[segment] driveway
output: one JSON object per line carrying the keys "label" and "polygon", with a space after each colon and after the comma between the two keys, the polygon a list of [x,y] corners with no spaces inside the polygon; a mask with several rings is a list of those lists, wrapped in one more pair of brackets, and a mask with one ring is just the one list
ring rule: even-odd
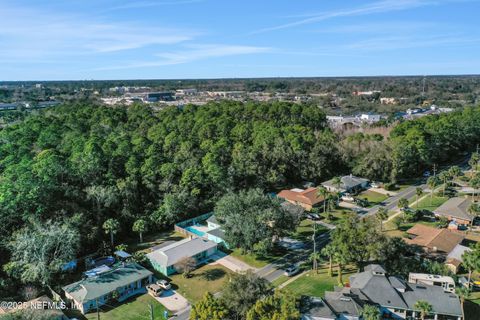
{"label": "driveway", "polygon": [[185,309],[190,306],[190,305],[186,298],[185,298],[177,292],[173,290],[167,290],[169,291],[164,291],[160,297],[155,297],[156,300],[164,306],[164,307],[173,312],[177,312],[181,310]]}
{"label": "driveway", "polygon": [[219,264],[235,272],[244,272],[248,270],[252,270],[252,271],[256,272],[257,269],[235,258],[220,251],[219,251],[214,255],[210,257],[215,260],[214,262],[210,263],[210,265],[214,265]]}
{"label": "driveway", "polygon": [[383,188],[376,188],[372,187],[368,189],[370,191],[386,195],[393,196],[397,195],[397,192],[390,191],[386,190]]}

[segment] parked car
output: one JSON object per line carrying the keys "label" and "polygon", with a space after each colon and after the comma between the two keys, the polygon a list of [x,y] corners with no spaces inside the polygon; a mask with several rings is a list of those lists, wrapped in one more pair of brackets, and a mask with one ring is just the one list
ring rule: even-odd
{"label": "parked car", "polygon": [[372,188],[379,188],[380,187],[378,183],[374,182],[372,182],[371,185]]}
{"label": "parked car", "polygon": [[309,213],[308,215],[307,213],[307,218],[313,220],[320,220],[320,216],[317,214],[313,213]]}
{"label": "parked car", "polygon": [[171,288],[171,284],[166,280],[159,280],[155,282],[157,283],[156,284],[162,288],[164,290],[170,290]]}
{"label": "parked car", "polygon": [[431,174],[430,171],[426,171],[423,173],[423,177],[427,177],[425,178],[430,177]]}
{"label": "parked car", "polygon": [[148,294],[149,294],[154,297],[158,297],[162,295],[163,289],[157,284],[149,284],[151,285],[147,285],[146,287]]}
{"label": "parked car", "polygon": [[298,266],[296,265],[292,265],[288,267],[285,270],[284,274],[289,277],[296,275],[300,270]]}

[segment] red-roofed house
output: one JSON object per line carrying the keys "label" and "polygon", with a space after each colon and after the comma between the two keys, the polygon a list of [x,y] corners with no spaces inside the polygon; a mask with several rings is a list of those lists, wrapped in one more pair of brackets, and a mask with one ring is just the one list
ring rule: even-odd
{"label": "red-roofed house", "polygon": [[289,190],[282,190],[277,196],[284,199],[289,202],[296,205],[302,206],[306,210],[310,211],[313,207],[318,205],[324,201],[323,197],[317,194],[319,189],[311,187],[307,189],[299,189],[297,188]]}

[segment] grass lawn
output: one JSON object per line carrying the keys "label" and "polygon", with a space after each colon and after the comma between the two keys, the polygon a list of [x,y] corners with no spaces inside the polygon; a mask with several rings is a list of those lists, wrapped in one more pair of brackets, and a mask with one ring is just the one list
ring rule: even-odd
{"label": "grass lawn", "polygon": [[287,250],[276,246],[271,253],[265,256],[260,256],[254,253],[246,253],[242,254],[239,248],[232,251],[227,251],[225,252],[240,260],[255,268],[261,268],[265,266],[279,258],[283,256],[287,253]]}
{"label": "grass lawn", "polygon": [[199,301],[207,291],[213,293],[220,292],[223,288],[225,283],[233,273],[232,271],[220,265],[205,265],[192,272],[192,277],[188,278],[184,278],[181,274],[175,274],[170,276],[172,287],[192,303]]}
{"label": "grass lawn", "polygon": [[290,279],[291,278],[285,275],[281,275],[281,276],[272,282],[272,285],[276,287],[277,287]]}
{"label": "grass lawn", "polygon": [[154,246],[159,245],[167,241],[178,241],[184,239],[183,235],[172,230],[170,231],[165,231],[153,233],[146,234],[143,238],[144,238],[142,243],[139,243],[139,237],[131,238],[124,242],[128,247],[127,251],[132,253],[139,251],[143,251],[147,253],[148,249]]}
{"label": "grass lawn", "polygon": [[[294,293],[301,295],[308,295],[320,297],[324,296],[325,291],[333,291],[334,286],[338,285],[336,268],[334,268],[333,277],[328,276],[328,267],[324,266],[323,268],[319,269],[317,273],[310,271],[300,277],[294,281],[285,286],[286,289]],[[352,268],[343,271],[343,279],[344,283],[348,283],[348,277],[356,271]]]}
{"label": "grass lawn", "polygon": [[388,196],[384,194],[368,190],[367,190],[365,191],[364,191],[357,196],[357,198],[364,199],[365,199],[370,203],[369,207],[380,204],[381,203],[387,199],[388,199]]}
{"label": "grass lawn", "polygon": [[333,218],[331,221],[324,221],[335,225],[339,224],[348,217],[348,215],[353,213],[355,212],[350,209],[341,207],[339,207],[332,211],[330,211],[330,212]]}
{"label": "grass lawn", "polygon": [[[100,319],[105,320],[115,320],[119,319],[126,320],[137,320],[150,319],[150,311],[149,304],[151,303],[153,307],[154,319],[163,319],[163,315],[165,310],[164,306],[158,302],[148,294],[144,294],[125,301],[114,308],[102,306],[100,313]],[[83,316],[77,314],[74,316],[80,319],[96,320],[97,316],[96,312],[91,312],[84,316]]]}
{"label": "grass lawn", "polygon": [[[418,204],[418,209],[421,210],[426,210],[433,211],[441,205],[448,200],[448,197],[441,197],[434,195],[432,199],[429,194],[424,199],[420,200]],[[412,209],[417,209],[417,205],[413,205],[415,206],[412,206]]]}
{"label": "grass lawn", "polygon": [[[312,220],[306,219],[302,221],[301,221],[299,225],[296,229],[289,237],[302,241],[307,241],[312,239],[314,222]],[[316,227],[316,231],[317,235],[318,235],[326,231],[327,231],[327,229],[321,225],[317,224]]]}

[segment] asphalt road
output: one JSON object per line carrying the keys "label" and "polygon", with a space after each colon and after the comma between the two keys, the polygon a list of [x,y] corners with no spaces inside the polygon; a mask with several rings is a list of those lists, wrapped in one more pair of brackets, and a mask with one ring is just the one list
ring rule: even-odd
{"label": "asphalt road", "polygon": [[411,186],[397,193],[396,195],[389,198],[384,202],[384,205],[377,205],[369,209],[365,215],[373,215],[377,213],[380,207],[383,207],[390,211],[396,208],[397,208],[398,202],[401,198],[409,199],[410,198],[414,197],[416,194],[416,188],[420,187],[423,191],[424,190],[428,188],[426,184],[421,184],[419,185]]}

